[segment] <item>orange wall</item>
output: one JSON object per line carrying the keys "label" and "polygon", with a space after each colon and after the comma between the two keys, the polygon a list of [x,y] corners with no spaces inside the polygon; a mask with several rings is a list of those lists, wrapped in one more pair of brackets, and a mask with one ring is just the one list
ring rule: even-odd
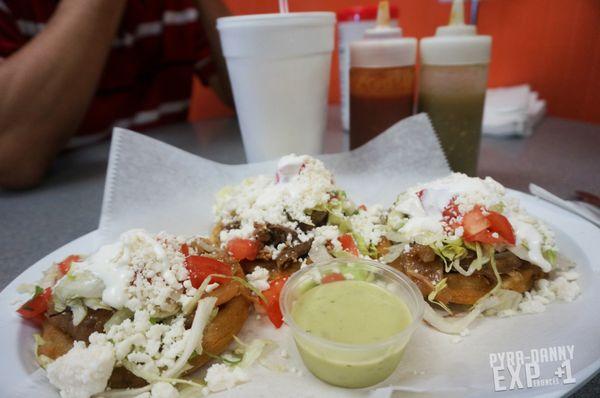
{"label": "orange wall", "polygon": [[[490,68],[490,87],[528,83],[548,102],[549,114],[600,123],[600,0],[484,0],[480,3],[479,16],[479,32],[493,36],[492,61]],[[433,0],[392,0],[400,9],[400,23],[406,35],[418,38],[434,34],[436,26],[447,23],[450,5]],[[195,81],[190,120],[231,115],[232,111],[221,105],[212,92]],[[290,0],[291,11],[335,10],[354,5],[376,4],[376,0]],[[225,0],[233,14],[242,14],[276,12],[277,0]],[[329,98],[331,102],[339,102],[339,82],[336,50],[333,58]]]}

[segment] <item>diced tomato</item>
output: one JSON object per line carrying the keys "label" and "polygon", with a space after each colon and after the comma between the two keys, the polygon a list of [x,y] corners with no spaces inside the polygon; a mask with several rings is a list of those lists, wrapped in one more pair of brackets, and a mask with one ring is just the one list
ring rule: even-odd
{"label": "diced tomato", "polygon": [[509,221],[506,217],[499,213],[491,210],[487,216],[488,221],[491,223],[490,230],[499,234],[503,238],[505,239],[508,244],[514,245],[516,241],[514,233],[512,226]]}
{"label": "diced tomato", "polygon": [[180,250],[183,255],[187,258],[189,255],[189,246],[186,244],[182,244]]}
{"label": "diced tomato", "polygon": [[466,241],[486,243],[489,244],[515,244],[515,237],[513,229],[507,218],[498,212],[489,211],[484,215],[480,207],[476,206],[475,208],[463,216],[462,222],[464,229],[464,234],[463,236]]}
{"label": "diced tomato", "polygon": [[62,275],[66,275],[69,271],[72,263],[81,261],[81,257],[77,255],[70,255],[61,262],[58,265],[59,271],[60,271]]}
{"label": "diced tomato", "polygon": [[423,189],[421,190],[417,192],[416,191],[416,195],[417,195],[420,200],[421,198],[422,200],[423,196],[425,190]]}
{"label": "diced tomato", "polygon": [[259,244],[257,241],[248,239],[234,238],[228,242],[227,247],[230,254],[238,261],[243,260],[255,260],[257,256],[259,249]]}
{"label": "diced tomato", "polygon": [[339,236],[338,239],[342,246],[343,250],[355,256],[359,256],[359,252],[353,237],[351,234],[346,234]]}
{"label": "diced tomato", "polygon": [[269,282],[270,287],[262,292],[267,302],[261,301],[261,304],[265,310],[269,318],[273,324],[276,328],[280,328],[283,323],[283,318],[280,307],[280,297],[281,291],[288,277],[279,277],[274,279]]}
{"label": "diced tomato", "polygon": [[491,224],[483,213],[480,206],[475,206],[472,210],[465,214],[462,219],[462,223],[464,230],[464,237],[468,239],[469,238],[490,227]]}
{"label": "diced tomato", "polygon": [[[189,273],[191,283],[194,288],[198,288],[209,275],[219,274],[220,275],[232,276],[232,269],[230,265],[210,257],[193,255],[186,258],[186,267]],[[211,282],[223,283],[227,283],[230,278],[211,276]]]}
{"label": "diced tomato", "polygon": [[321,283],[324,284],[339,281],[343,281],[346,279],[345,278],[342,274],[338,273],[333,273],[325,275],[321,280]]}
{"label": "diced tomato", "polygon": [[42,324],[44,317],[44,315],[48,308],[48,303],[51,298],[52,292],[50,288],[46,288],[45,290],[38,292],[28,301],[20,307],[17,311],[23,318],[34,321],[35,323]]}
{"label": "diced tomato", "polygon": [[499,235],[496,237],[494,237],[493,233],[486,229],[486,230],[480,232],[474,235],[464,238],[470,242],[477,242],[491,244],[505,243],[504,239]]}
{"label": "diced tomato", "polygon": [[360,209],[364,211],[367,211],[367,209],[366,205],[362,204],[358,206],[358,209]]}

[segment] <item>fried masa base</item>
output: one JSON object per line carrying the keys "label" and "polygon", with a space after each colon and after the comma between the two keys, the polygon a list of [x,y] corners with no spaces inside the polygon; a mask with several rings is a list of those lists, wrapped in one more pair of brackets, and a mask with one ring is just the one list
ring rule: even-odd
{"label": "fried masa base", "polygon": [[[202,345],[204,354],[193,358],[190,363],[193,367],[184,373],[190,375],[212,359],[206,353],[217,355],[225,351],[235,336],[239,333],[248,317],[249,313],[249,302],[243,295],[237,295],[219,307],[217,315],[207,326],[204,332]],[[42,326],[42,337],[45,343],[38,348],[38,354],[55,359],[67,353],[73,347],[74,339],[46,320]],[[123,367],[116,367],[113,372],[108,384],[110,388],[135,388],[147,385],[146,381],[134,375]]]}

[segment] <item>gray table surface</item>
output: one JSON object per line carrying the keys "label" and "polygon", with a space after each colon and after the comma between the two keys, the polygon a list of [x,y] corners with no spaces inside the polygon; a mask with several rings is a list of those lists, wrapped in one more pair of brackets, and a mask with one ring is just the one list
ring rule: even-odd
{"label": "gray table surface", "polygon": [[[106,140],[93,145],[65,152],[60,155],[48,177],[41,186],[32,190],[20,192],[0,192],[0,289],[4,287],[24,270],[42,257],[76,238],[97,228],[101,207],[105,174],[110,142]],[[575,190],[586,190],[600,195],[600,126],[558,118],[548,117],[535,129],[534,135],[526,139],[510,138],[483,138],[479,169],[480,176],[490,175],[509,188],[527,191],[528,182],[533,182],[567,199],[572,198]],[[147,133],[153,137],[196,154],[219,162],[233,164],[246,162],[236,119],[229,118],[198,122],[194,124],[183,123],[159,128]],[[325,146],[326,152],[335,152],[347,148],[347,135],[342,134],[338,107],[331,107],[329,114]],[[577,391],[573,396],[600,397],[600,375],[596,375],[591,381]]]}

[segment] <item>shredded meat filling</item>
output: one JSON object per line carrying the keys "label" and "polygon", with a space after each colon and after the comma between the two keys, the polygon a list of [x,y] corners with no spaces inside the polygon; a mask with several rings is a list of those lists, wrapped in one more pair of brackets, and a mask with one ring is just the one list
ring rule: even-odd
{"label": "shredded meat filling", "polygon": [[[86,317],[76,327],[73,323],[73,315],[70,311],[58,312],[50,312],[47,314],[49,323],[75,340],[88,342],[89,336],[95,332],[103,332],[104,325],[110,318],[114,312],[110,310],[99,309],[97,310],[88,309]],[[52,304],[49,308],[53,308]]]}
{"label": "shredded meat filling", "polygon": [[288,244],[279,253],[276,258],[272,259],[269,253],[264,250],[260,251],[256,260],[267,263],[261,266],[271,269],[274,265],[277,269],[282,270],[292,266],[307,255],[312,245],[312,239],[305,242],[298,242],[298,233],[294,230],[284,226],[273,224],[268,224],[261,226],[255,224],[255,231],[254,235],[256,239],[264,245],[276,247],[281,244]]}
{"label": "shredded meat filling", "polygon": [[[447,278],[447,287],[441,290],[436,297],[436,300],[449,304],[473,305],[496,285],[496,278],[490,263],[484,265],[482,269],[469,276],[465,276],[453,270],[447,274],[444,270],[444,265],[442,261],[429,246],[414,244],[409,252],[403,253],[389,265],[407,274],[417,285],[426,298],[442,279]],[[519,258],[509,251],[495,254],[496,266],[502,280],[502,288],[516,291],[521,293],[531,289],[535,281],[543,276],[541,269]],[[462,261],[460,265],[468,265],[475,257],[474,252],[470,252]]]}

